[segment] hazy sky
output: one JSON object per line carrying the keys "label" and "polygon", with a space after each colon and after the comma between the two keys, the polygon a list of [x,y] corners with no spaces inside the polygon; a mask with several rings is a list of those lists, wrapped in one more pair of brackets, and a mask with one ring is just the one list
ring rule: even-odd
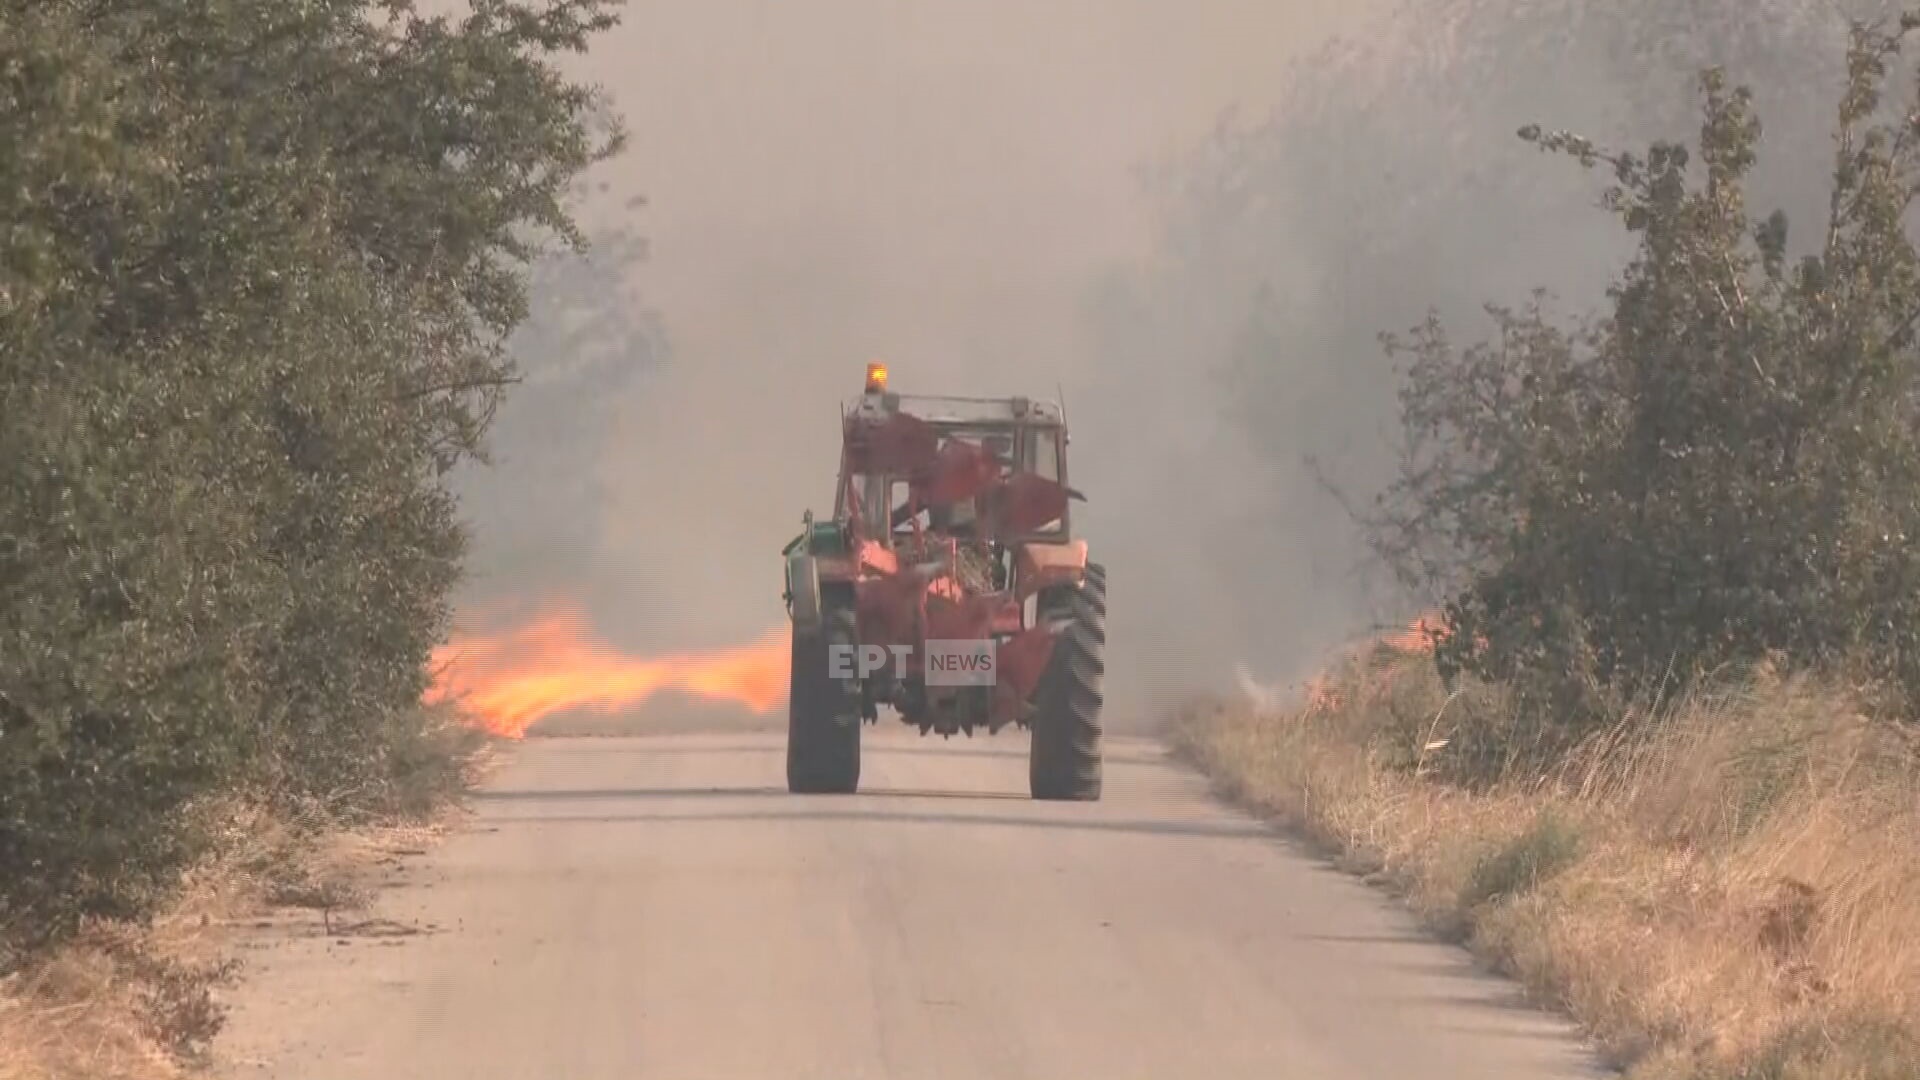
{"label": "hazy sky", "polygon": [[[636,301],[658,310],[671,341],[668,361],[623,392],[609,444],[582,455],[599,469],[607,496],[572,520],[518,521],[517,530],[590,531],[597,554],[570,587],[592,604],[605,632],[636,648],[698,648],[745,640],[781,620],[778,552],[807,508],[827,509],[837,460],[837,402],[856,392],[865,362],[885,358],[901,391],[1041,395],[1099,378],[1097,358],[1087,356],[1085,302],[1100,276],[1147,250],[1152,225],[1135,170],[1204,137],[1228,108],[1264,112],[1281,87],[1284,62],[1366,8],[1330,0],[912,0],[689,0],[640,3],[577,69],[610,92],[631,128],[632,150],[597,175],[611,187],[595,214],[645,195],[628,222],[649,238],[653,256],[634,284]],[[477,482],[478,591],[512,594],[517,569],[489,556],[489,529],[514,506],[516,445],[501,440],[498,469]],[[1100,501],[1100,478],[1141,449],[1078,440],[1076,478]],[[1213,416],[1168,415],[1167,424],[1214,424]],[[563,424],[540,438],[568,438]],[[525,358],[537,378],[542,357]]]}
{"label": "hazy sky", "polygon": [[[1333,644],[1424,601],[1367,587],[1361,534],[1303,461],[1323,461],[1360,506],[1391,477],[1396,378],[1377,337],[1437,310],[1461,342],[1487,334],[1486,301],[1513,303],[1546,285],[1574,312],[1589,311],[1631,250],[1627,235],[1596,206],[1601,181],[1514,138],[1523,123],[1570,128],[1630,147],[1692,128],[1698,67],[1718,62],[1757,86],[1766,132],[1754,206],[1786,205],[1803,237],[1818,237],[1831,158],[1829,118],[1844,51],[1843,10],[1881,8],[1893,0],[1032,0],[688,0],[640,3],[576,70],[607,87],[632,132],[632,151],[602,170],[593,215],[647,236],[652,260],[620,285],[665,332],[667,347],[634,349],[629,379],[597,360],[571,372],[553,334],[524,339],[530,384],[505,406],[495,446],[501,466],[465,486],[478,540],[472,598],[585,603],[599,632],[635,652],[698,649],[749,641],[783,620],[778,552],[807,508],[828,508],[838,449],[837,409],[872,358],[889,362],[898,390],[1003,396],[1067,390],[1074,484],[1091,499],[1075,516],[1112,578],[1110,688],[1125,700],[1114,717],[1151,715],[1140,694],[1230,683],[1238,661],[1263,678],[1295,678],[1319,666]],[[1176,190],[1154,203],[1140,172],[1166,164]],[[574,279],[564,300],[608,293],[613,281]]]}

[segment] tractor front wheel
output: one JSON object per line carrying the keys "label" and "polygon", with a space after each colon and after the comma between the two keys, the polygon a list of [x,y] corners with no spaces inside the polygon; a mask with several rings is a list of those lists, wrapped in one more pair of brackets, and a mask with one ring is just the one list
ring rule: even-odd
{"label": "tractor front wheel", "polygon": [[791,654],[787,772],[789,791],[798,794],[851,794],[857,790],[860,768],[861,710],[859,696],[848,681],[835,678],[831,664],[835,644],[850,649],[856,639],[851,611],[830,611],[812,634],[795,629]]}
{"label": "tractor front wheel", "polygon": [[1035,694],[1030,755],[1030,788],[1032,797],[1041,800],[1097,801],[1102,793],[1101,723],[1106,635],[1106,572],[1102,565],[1089,562],[1081,585],[1048,590],[1041,598],[1039,618],[1065,622]]}

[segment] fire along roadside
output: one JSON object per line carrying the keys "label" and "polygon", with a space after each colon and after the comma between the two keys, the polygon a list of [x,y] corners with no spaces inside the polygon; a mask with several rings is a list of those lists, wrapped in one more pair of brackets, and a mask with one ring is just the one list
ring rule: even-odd
{"label": "fire along roadside", "polygon": [[[966,639],[944,640],[929,639],[926,643],[925,681],[927,686],[994,686],[997,680],[997,649],[992,639]],[[913,654],[913,645],[899,644],[885,647],[872,644],[855,645],[837,644],[829,648],[830,677],[837,680],[864,679],[885,667],[891,650],[897,671],[906,671]]]}

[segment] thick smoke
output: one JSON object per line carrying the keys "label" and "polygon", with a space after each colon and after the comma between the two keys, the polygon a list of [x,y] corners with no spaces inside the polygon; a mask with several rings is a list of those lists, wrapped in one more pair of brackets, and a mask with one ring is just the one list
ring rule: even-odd
{"label": "thick smoke", "polygon": [[[1135,168],[1205,132],[1227,102],[1273,102],[1284,75],[1276,65],[1299,42],[1320,41],[1351,4],[1220,0],[1194,5],[1018,2],[902,4],[889,0],[824,0],[806,5],[714,0],[697,4],[634,4],[624,27],[582,62],[626,116],[634,150],[598,173],[611,190],[588,206],[592,227],[644,234],[650,250],[642,267],[588,266],[540,291],[542,304],[559,304],[516,345],[529,382],[501,410],[493,468],[462,477],[476,540],[470,614],[561,599],[588,604],[602,633],[634,651],[702,649],[748,642],[781,620],[779,549],[798,529],[803,509],[825,510],[838,458],[838,402],[857,392],[865,363],[886,359],[902,392],[1045,396],[1064,386],[1075,425],[1074,478],[1102,511],[1089,525],[1097,549],[1119,548],[1121,532],[1158,538],[1167,552],[1211,527],[1169,504],[1137,517],[1115,513],[1160,466],[1161,417],[1136,430],[1101,419],[1095,409],[1152,404],[1104,389],[1084,304],[1100,274],[1146,256],[1152,227]],[[1158,571],[1158,558],[1116,568],[1116,628],[1197,617],[1191,608],[1148,611],[1145,579]],[[601,311],[597,341],[550,329]],[[1186,424],[1218,426],[1217,401]],[[628,213],[619,203],[638,194],[648,203]],[[620,325],[622,302],[639,324]]]}
{"label": "thick smoke", "polygon": [[1757,84],[1769,133],[1761,201],[1786,204],[1804,237],[1815,233],[1845,33],[1839,7],[1819,0],[1405,0],[1389,5],[1228,0],[1183,4],[712,0],[698,4],[633,6],[625,27],[583,62],[627,116],[635,149],[600,173],[611,192],[588,207],[595,229],[647,236],[650,258],[614,244],[591,262],[547,270],[540,319],[516,344],[529,380],[501,411],[494,469],[462,478],[476,537],[474,605],[583,602],[606,635],[634,650],[696,649],[746,642],[780,620],[778,548],[829,499],[837,449],[836,411],[871,358],[888,360],[903,392],[1066,395],[1085,530],[1113,573],[1114,684],[1128,716],[1144,716],[1158,694],[1225,684],[1240,661],[1269,676],[1297,676],[1329,645],[1410,605],[1366,576],[1358,536],[1305,460],[1363,498],[1389,467],[1395,379],[1375,340],[1437,308],[1461,334],[1479,333],[1478,305],[1549,286],[1575,311],[1593,306],[1625,245],[1593,203],[1598,181],[1522,145],[1513,132],[1532,121],[1626,143],[1689,133],[1692,73],[1712,61]]}
{"label": "thick smoke", "polygon": [[608,511],[612,482],[602,450],[614,436],[622,403],[646,394],[666,360],[666,338],[659,317],[639,300],[633,282],[644,262],[646,244],[632,232],[608,229],[589,237],[592,245],[581,255],[556,256],[535,267],[531,283],[531,316],[509,344],[521,363],[521,379],[495,418],[489,439],[489,461],[457,476],[464,511],[472,525],[468,606],[485,621],[518,618],[554,599],[591,604],[605,582],[619,580],[630,603],[645,604],[653,589],[609,543],[613,524]]}

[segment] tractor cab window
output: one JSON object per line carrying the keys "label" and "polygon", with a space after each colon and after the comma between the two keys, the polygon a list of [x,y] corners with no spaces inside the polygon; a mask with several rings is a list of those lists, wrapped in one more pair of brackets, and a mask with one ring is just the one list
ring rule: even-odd
{"label": "tractor cab window", "polygon": [[889,516],[889,485],[886,477],[875,474],[856,474],[849,476],[848,490],[842,490],[837,511],[850,517],[857,513],[861,528],[869,537],[883,537],[890,531]]}
{"label": "tractor cab window", "polygon": [[889,485],[885,476],[877,475],[862,476],[863,486],[861,500],[869,535],[884,536],[888,530],[887,518]]}
{"label": "tractor cab window", "polygon": [[910,515],[908,511],[912,504],[912,492],[909,484],[904,481],[897,481],[892,486],[892,492],[889,502],[889,529],[896,532],[910,531],[915,517],[925,520],[925,510]]}
{"label": "tractor cab window", "polygon": [[[1058,483],[1064,482],[1061,466],[1061,433],[1056,430],[1043,429],[1028,431],[1025,457],[1027,470],[1045,479]],[[1043,525],[1036,531],[1040,533],[1054,533],[1064,530],[1064,521],[1057,519]]]}
{"label": "tractor cab window", "polygon": [[1057,433],[1049,430],[1039,430],[1028,433],[1029,450],[1027,456],[1029,470],[1050,481],[1061,482],[1059,445]]}

